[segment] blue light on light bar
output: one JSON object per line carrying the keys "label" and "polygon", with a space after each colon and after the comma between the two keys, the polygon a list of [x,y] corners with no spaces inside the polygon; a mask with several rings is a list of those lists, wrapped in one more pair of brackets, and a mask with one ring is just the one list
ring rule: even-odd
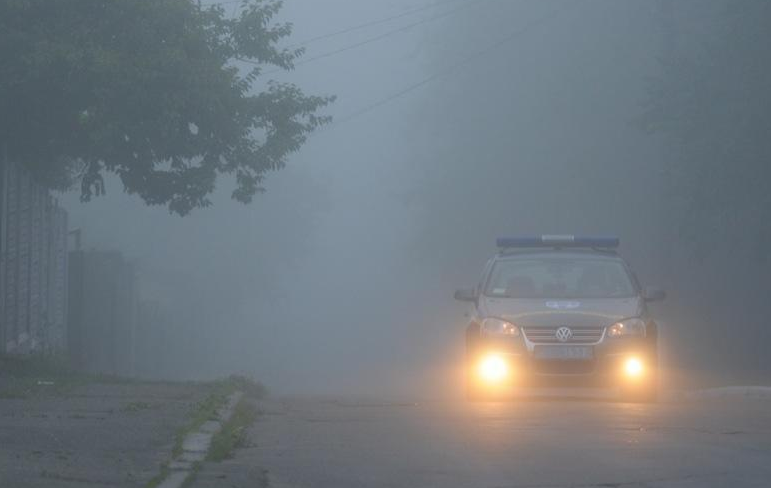
{"label": "blue light on light bar", "polygon": [[517,248],[540,247],[570,247],[603,248],[617,248],[620,243],[620,238],[613,236],[585,236],[563,235],[544,235],[540,236],[533,236],[510,238],[498,238],[496,242],[498,248]]}

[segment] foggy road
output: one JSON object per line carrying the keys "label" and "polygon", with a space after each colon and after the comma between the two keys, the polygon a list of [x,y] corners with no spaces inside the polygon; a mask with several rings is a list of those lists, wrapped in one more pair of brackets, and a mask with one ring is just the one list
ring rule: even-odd
{"label": "foggy road", "polygon": [[464,402],[390,403],[336,399],[305,398],[268,401],[252,431],[252,447],[243,451],[238,460],[262,471],[270,487],[547,487],[592,486],[611,487],[642,486],[647,487],[768,486],[771,478],[771,408],[764,401],[732,400],[711,401],[673,400],[653,405],[592,401],[533,399],[505,403],[471,404]]}
{"label": "foggy road", "polygon": [[[0,0],[0,488],[353,488],[771,487],[771,54],[771,0]],[[657,404],[628,404],[590,392],[530,393],[511,402],[469,403],[461,398],[485,399],[540,379],[617,386],[625,400],[663,399]],[[747,385],[765,391],[763,399],[740,393]]]}

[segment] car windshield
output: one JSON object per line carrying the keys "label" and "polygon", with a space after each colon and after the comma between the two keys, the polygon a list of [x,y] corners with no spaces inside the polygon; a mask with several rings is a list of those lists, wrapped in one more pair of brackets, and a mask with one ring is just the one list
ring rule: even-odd
{"label": "car windshield", "polygon": [[527,298],[615,298],[630,297],[635,294],[635,289],[626,268],[619,260],[603,258],[575,257],[529,257],[501,260],[496,263],[487,284],[485,294],[494,297]]}

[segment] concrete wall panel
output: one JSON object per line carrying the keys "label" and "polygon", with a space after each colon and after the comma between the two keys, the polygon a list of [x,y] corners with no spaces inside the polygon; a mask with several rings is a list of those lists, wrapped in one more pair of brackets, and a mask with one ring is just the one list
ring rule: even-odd
{"label": "concrete wall panel", "polygon": [[47,190],[34,182],[30,175],[22,166],[6,162],[0,162],[0,352],[21,354],[60,351],[65,346],[67,279],[67,227],[66,212],[59,208],[49,195]]}

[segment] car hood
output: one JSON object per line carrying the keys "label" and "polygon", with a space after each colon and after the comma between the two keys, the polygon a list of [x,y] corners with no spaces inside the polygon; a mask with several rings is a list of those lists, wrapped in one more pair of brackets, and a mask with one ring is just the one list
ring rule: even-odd
{"label": "car hood", "polygon": [[608,326],[621,319],[640,316],[643,311],[643,302],[640,297],[627,298],[583,299],[560,300],[556,299],[521,299],[481,297],[479,303],[480,312],[485,316],[499,317],[508,320],[521,327],[530,327],[563,325],[576,326]]}

